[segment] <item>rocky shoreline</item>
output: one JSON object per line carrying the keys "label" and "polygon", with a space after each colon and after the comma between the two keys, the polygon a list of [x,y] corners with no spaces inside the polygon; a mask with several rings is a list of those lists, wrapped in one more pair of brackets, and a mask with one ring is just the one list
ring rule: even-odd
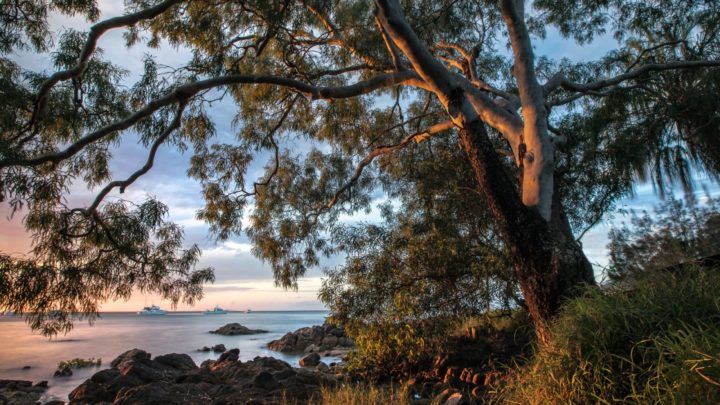
{"label": "rocky shoreline", "polygon": [[111,362],[111,368],[99,371],[69,394],[70,404],[111,403],[119,405],[145,403],[168,404],[200,404],[217,403],[250,404],[256,405],[277,403],[282,396],[303,402],[319,392],[321,386],[335,385],[341,377],[334,368],[322,363],[315,366],[295,368],[283,361],[270,357],[257,357],[250,361],[243,362],[239,360],[239,349],[232,349],[222,353],[217,360],[206,360],[198,367],[187,354],[169,354],[153,357],[141,349],[131,349]]}

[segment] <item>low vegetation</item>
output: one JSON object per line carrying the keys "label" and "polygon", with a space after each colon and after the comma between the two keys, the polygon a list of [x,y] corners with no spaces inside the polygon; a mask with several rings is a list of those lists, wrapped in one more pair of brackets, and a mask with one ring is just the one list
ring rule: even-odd
{"label": "low vegetation", "polygon": [[552,330],[552,347],[540,350],[527,364],[510,371],[510,375],[497,388],[497,401],[503,403],[541,404],[550,403],[720,403],[720,271],[691,268],[680,274],[664,272],[646,274],[634,281],[617,285],[611,291],[593,290],[567,304]]}
{"label": "low vegetation", "polygon": [[97,359],[93,358],[84,359],[80,358],[73,358],[75,359],[64,361],[60,361],[57,366],[58,370],[62,370],[68,368],[74,368],[99,367],[102,363],[102,359],[100,358]]}

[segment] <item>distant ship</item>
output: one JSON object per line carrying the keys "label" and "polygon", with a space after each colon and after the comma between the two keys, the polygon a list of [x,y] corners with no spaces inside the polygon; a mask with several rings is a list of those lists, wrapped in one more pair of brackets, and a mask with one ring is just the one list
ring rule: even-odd
{"label": "distant ship", "polygon": [[166,312],[155,305],[151,305],[150,307],[144,307],[142,311],[138,311],[137,314],[140,315],[166,315]]}
{"label": "distant ship", "polygon": [[226,314],[229,312],[228,311],[223,309],[220,307],[216,305],[213,310],[207,310],[203,312],[203,314],[208,315],[217,315]]}

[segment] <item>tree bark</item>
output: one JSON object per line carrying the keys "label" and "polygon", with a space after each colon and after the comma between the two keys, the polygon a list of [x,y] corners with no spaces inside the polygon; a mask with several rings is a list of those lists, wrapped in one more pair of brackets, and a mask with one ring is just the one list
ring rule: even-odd
{"label": "tree bark", "polygon": [[461,144],[471,164],[479,190],[485,197],[488,205],[500,229],[500,234],[508,248],[515,271],[528,309],[536,330],[538,338],[543,346],[550,343],[549,328],[550,322],[559,311],[564,300],[575,295],[583,284],[595,285],[592,267],[573,236],[558,195],[554,197],[551,221],[546,221],[536,209],[524,205],[515,188],[513,180],[498,157],[482,122],[478,120],[465,124],[459,132]]}

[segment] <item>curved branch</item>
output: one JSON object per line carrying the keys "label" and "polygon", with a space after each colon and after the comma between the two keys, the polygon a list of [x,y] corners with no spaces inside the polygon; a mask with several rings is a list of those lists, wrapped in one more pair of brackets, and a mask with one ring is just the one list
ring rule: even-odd
{"label": "curved branch", "polygon": [[44,154],[33,158],[25,159],[9,158],[0,161],[0,168],[16,165],[21,166],[36,166],[49,162],[56,164],[73,156],[86,146],[114,132],[121,131],[127,129],[142,119],[148,117],[161,108],[165,107],[190,98],[202,91],[222,86],[245,84],[264,84],[275,85],[292,89],[313,99],[324,99],[328,100],[353,97],[369,93],[378,89],[403,84],[424,88],[425,86],[414,71],[406,70],[401,72],[382,74],[367,80],[346,86],[330,87],[315,86],[293,79],[275,76],[261,75],[229,75],[199,81],[180,86],[166,95],[152,101],[139,110],[124,119],[113,123],[97,130],[83,137],[63,150],[55,153]]}
{"label": "curved branch", "polygon": [[392,145],[378,147],[369,153],[365,158],[361,160],[353,175],[349,181],[338,190],[324,208],[329,209],[333,207],[338,201],[340,196],[357,182],[363,172],[365,167],[369,165],[373,160],[379,156],[392,153],[405,147],[413,141],[419,143],[426,139],[431,135],[448,130],[456,126],[452,121],[448,120],[434,125],[424,131],[410,135],[404,138],[400,143]]}
{"label": "curved branch", "polygon": [[126,179],[113,181],[106,185],[97,196],[93,203],[83,212],[87,215],[95,212],[102,201],[114,188],[120,188],[120,192],[124,193],[125,189],[140,177],[148,172],[153,166],[155,157],[160,145],[169,137],[173,131],[180,127],[182,115],[186,105],[186,102],[180,102],[173,120],[170,124],[153,143],[151,147],[145,164],[138,170],[132,174]]}
{"label": "curved branch", "polygon": [[35,106],[30,122],[29,128],[33,127],[38,115],[44,111],[48,94],[51,90],[58,82],[81,77],[87,68],[91,56],[96,48],[99,39],[107,30],[133,25],[143,20],[152,19],[166,11],[173,6],[184,0],[165,0],[165,1],[153,7],[126,15],[112,18],[99,22],[91,27],[85,44],[81,52],[77,65],[73,68],[55,73],[46,80],[41,86],[36,97]]}
{"label": "curved branch", "polygon": [[576,83],[569,80],[561,74],[557,74],[550,79],[543,86],[543,91],[547,94],[561,87],[566,90],[582,93],[587,93],[604,89],[604,88],[617,85],[629,80],[635,79],[647,73],[659,71],[686,69],[705,67],[716,67],[720,66],[720,60],[698,60],[696,61],[677,61],[660,64],[648,64],[614,77],[593,82],[587,83]]}

